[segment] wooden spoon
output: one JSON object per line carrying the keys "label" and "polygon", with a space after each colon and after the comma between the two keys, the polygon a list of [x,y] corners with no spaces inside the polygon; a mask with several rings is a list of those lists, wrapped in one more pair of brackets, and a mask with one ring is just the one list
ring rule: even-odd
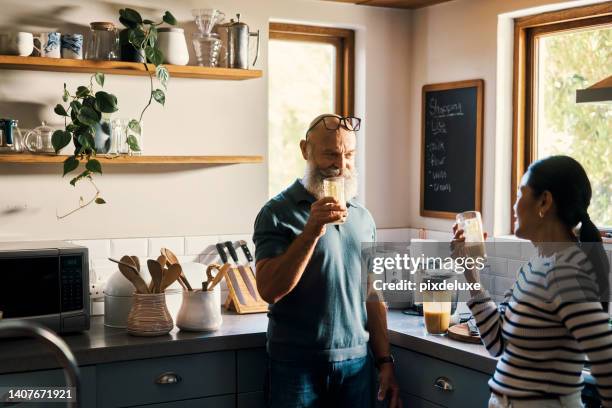
{"label": "wooden spoon", "polygon": [[174,264],[169,266],[167,270],[164,272],[160,288],[160,293],[165,291],[165,289],[175,282],[180,276],[182,272],[182,267],[178,264]]}
{"label": "wooden spoon", "polygon": [[168,263],[172,265],[174,264],[178,264],[179,263],[178,259],[174,253],[170,250],[167,248],[161,248],[160,253],[166,258],[167,262]]}
{"label": "wooden spoon", "polygon": [[163,272],[162,267],[157,261],[150,259],[147,262],[148,269],[152,279],[149,288],[151,293],[159,293],[160,288],[163,276]]}
{"label": "wooden spoon", "polygon": [[140,265],[139,258],[136,256],[133,255],[129,257],[132,259],[134,265],[139,273],[140,273]]}
{"label": "wooden spoon", "polygon": [[160,255],[157,259],[157,261],[163,269],[166,266],[167,260],[165,256],[164,255]]}
{"label": "wooden spoon", "polygon": [[[136,268],[133,264],[133,260],[128,256],[123,256],[118,264],[120,272],[133,284],[136,289],[136,293],[146,294],[150,293],[150,292],[145,282],[139,274]],[[116,262],[115,260],[112,261]]]}
{"label": "wooden spoon", "polygon": [[[167,264],[174,265],[179,263],[177,256],[168,248],[161,248],[160,253],[165,257]],[[179,282],[187,291],[192,291],[193,289],[188,280],[185,274],[182,271],[179,278]]]}
{"label": "wooden spoon", "polygon": [[217,269],[218,272],[212,281],[207,281],[205,289],[203,283],[203,290],[212,291],[217,284],[224,278],[229,268],[231,267],[230,264],[225,264],[219,269],[219,264],[210,264],[207,269],[207,276],[210,269]]}

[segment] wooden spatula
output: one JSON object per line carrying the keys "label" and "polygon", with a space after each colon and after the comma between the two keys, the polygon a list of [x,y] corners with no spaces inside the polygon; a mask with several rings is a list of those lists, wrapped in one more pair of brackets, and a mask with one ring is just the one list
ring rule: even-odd
{"label": "wooden spatula", "polygon": [[148,269],[152,279],[149,288],[151,293],[159,293],[161,285],[163,274],[162,267],[157,261],[150,259],[147,262]]}
{"label": "wooden spatula", "polygon": [[[170,249],[166,248],[161,248],[160,253],[166,258],[166,263],[172,265],[179,264],[178,258]],[[181,286],[183,286],[187,291],[192,291],[193,289],[184,273],[181,273],[179,278]]]}
{"label": "wooden spatula", "polygon": [[136,289],[137,293],[145,294],[150,293],[148,288],[145,282],[139,274],[135,266],[131,257],[126,255],[121,258],[119,264],[118,262],[120,272],[133,284]]}
{"label": "wooden spatula", "polygon": [[169,266],[167,270],[164,271],[160,289],[160,292],[164,292],[166,288],[175,282],[180,276],[182,272],[182,267],[178,264],[174,264]]}

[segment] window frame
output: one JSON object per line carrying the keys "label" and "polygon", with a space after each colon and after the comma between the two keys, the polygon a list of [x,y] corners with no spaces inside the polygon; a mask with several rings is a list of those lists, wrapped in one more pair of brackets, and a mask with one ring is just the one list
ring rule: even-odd
{"label": "window frame", "polygon": [[354,116],[354,89],[355,53],[355,34],[354,30],[337,28],[284,23],[269,22],[269,36],[270,40],[281,40],[314,42],[332,44],[336,49],[336,72],[335,109],[334,113],[345,116]]}
{"label": "window frame", "polygon": [[[536,159],[536,149],[537,141],[535,135],[537,109],[534,98],[536,94],[536,63],[537,39],[544,34],[598,26],[612,23],[612,0],[605,3],[567,9],[518,18],[514,19],[513,116],[512,144],[511,189],[510,195],[511,199],[510,208],[514,205],[519,184],[522,176],[528,167]],[[514,232],[514,223],[512,211],[510,211],[510,222],[512,234]]]}

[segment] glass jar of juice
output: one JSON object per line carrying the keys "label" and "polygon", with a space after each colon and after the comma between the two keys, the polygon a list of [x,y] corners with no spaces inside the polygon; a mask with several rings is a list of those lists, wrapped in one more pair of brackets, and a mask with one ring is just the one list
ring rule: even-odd
{"label": "glass jar of juice", "polygon": [[423,303],[423,311],[425,326],[428,333],[434,335],[442,335],[446,333],[449,327],[451,315],[452,302],[453,292],[445,290],[434,290],[430,291],[422,291]]}

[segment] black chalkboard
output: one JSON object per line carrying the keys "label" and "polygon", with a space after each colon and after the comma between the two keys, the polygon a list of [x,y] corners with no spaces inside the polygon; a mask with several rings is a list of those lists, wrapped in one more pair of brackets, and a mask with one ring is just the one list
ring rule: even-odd
{"label": "black chalkboard", "polygon": [[421,196],[420,212],[422,216],[445,218],[454,218],[457,213],[470,210],[481,211],[482,163],[482,142],[483,92],[484,84],[482,79],[423,86],[422,97]]}

